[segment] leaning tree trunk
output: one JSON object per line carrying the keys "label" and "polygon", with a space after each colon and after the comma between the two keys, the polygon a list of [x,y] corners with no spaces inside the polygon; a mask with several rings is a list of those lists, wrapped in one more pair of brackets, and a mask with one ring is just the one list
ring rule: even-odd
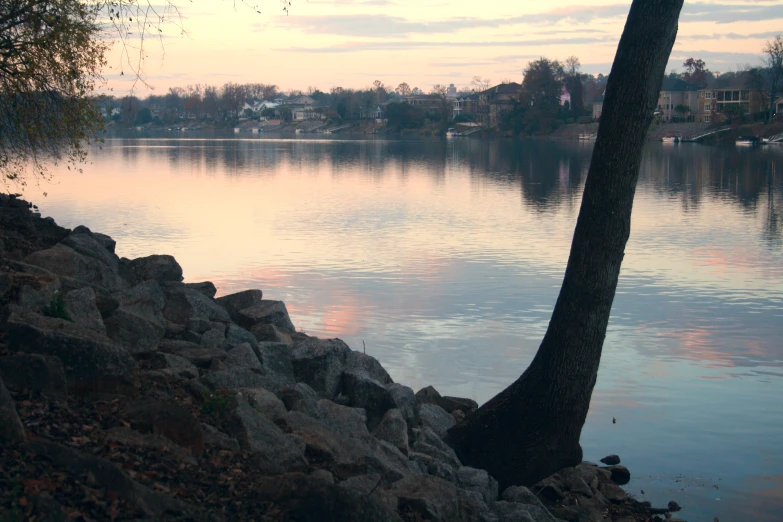
{"label": "leaning tree trunk", "polygon": [[602,349],[625,248],[630,232],[630,219],[645,137],[653,116],[666,66],[677,32],[678,18],[684,0],[634,0],[617,51],[607,85],[602,115],[563,283],[547,332],[533,361],[519,379],[450,431],[450,442],[466,464],[488,470],[504,487],[513,484],[530,485],[564,467],[576,465],[583,458],[579,440],[596,380]]}

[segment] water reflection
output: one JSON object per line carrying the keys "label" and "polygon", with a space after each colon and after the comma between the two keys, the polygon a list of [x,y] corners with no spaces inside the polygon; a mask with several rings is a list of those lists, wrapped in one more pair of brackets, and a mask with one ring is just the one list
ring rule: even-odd
{"label": "water reflection", "polygon": [[[232,139],[152,137],[144,140],[120,137],[110,139],[84,175],[60,171],[47,199],[34,198],[44,212],[69,227],[82,223],[117,238],[119,253],[128,257],[171,252],[183,265],[187,280],[214,280],[221,294],[258,286],[270,297],[285,300],[297,326],[314,335],[337,336],[381,359],[394,378],[415,388],[431,383],[443,392],[485,401],[515,379],[530,361],[547,326],[562,277],[593,144],[565,141]],[[773,520],[781,497],[764,493],[761,484],[777,485],[783,469],[777,438],[783,427],[783,404],[768,399],[780,394],[783,374],[783,256],[780,237],[783,147],[752,149],[652,144],[645,150],[629,242],[605,346],[599,378],[583,438],[587,458],[596,460],[608,453],[619,453],[632,469],[644,474],[631,483],[658,503],[674,499],[691,509],[683,515],[691,520],[734,519]],[[719,479],[729,501],[719,507],[706,483]],[[683,493],[674,473],[691,486]],[[743,511],[741,499],[752,499]]]}

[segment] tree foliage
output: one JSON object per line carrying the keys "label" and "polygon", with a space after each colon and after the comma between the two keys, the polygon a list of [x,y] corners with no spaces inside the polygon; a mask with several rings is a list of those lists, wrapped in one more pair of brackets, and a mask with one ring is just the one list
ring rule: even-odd
{"label": "tree foliage", "polygon": [[521,102],[524,106],[524,114],[525,130],[530,133],[545,133],[549,132],[558,126],[558,118],[561,106],[560,99],[562,93],[564,73],[562,65],[556,60],[550,60],[543,57],[529,63],[524,72],[523,89]]}
{"label": "tree foliage", "polygon": [[85,158],[87,143],[101,127],[97,108],[90,97],[96,83],[101,82],[100,71],[104,64],[105,42],[100,36],[97,7],[76,0],[3,0],[0,4],[0,172],[5,182],[12,180],[23,183],[28,172],[47,177],[46,162],[52,159],[76,164]]}
{"label": "tree foliage", "polygon": [[682,79],[687,83],[695,86],[700,89],[707,87],[711,73],[706,67],[706,63],[700,59],[689,58],[683,63],[683,67],[687,70],[682,75]]}
{"label": "tree foliage", "polygon": [[777,93],[780,87],[780,83],[783,78],[783,38],[779,35],[772,40],[766,43],[763,50],[766,56],[764,58],[764,64],[768,70],[769,80],[770,105],[769,110],[769,118],[771,119],[775,111],[775,101],[777,98]]}

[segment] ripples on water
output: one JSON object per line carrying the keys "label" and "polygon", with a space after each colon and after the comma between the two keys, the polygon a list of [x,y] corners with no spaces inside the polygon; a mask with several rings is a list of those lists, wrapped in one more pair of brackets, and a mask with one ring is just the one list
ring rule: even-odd
{"label": "ripples on water", "polygon": [[[59,171],[47,198],[27,195],[65,227],[84,224],[117,238],[119,254],[129,257],[171,252],[183,265],[187,280],[213,280],[222,294],[257,286],[269,297],[285,300],[296,325],[312,335],[337,336],[379,358],[395,379],[416,388],[433,383],[441,392],[485,401],[514,380],[531,360],[547,326],[562,278],[592,146],[575,142],[323,140],[149,139],[109,138],[82,175]],[[743,150],[692,145],[666,146],[651,144],[644,155],[629,241],[590,414],[582,436],[586,459],[595,460],[609,453],[618,453],[636,475],[628,490],[657,504],[677,499],[689,520],[779,520],[783,507],[782,429],[783,337],[782,146]]]}

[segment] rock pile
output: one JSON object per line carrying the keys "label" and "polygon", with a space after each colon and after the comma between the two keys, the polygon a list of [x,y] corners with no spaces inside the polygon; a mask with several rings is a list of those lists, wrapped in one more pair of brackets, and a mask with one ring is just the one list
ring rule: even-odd
{"label": "rock pile", "polygon": [[249,290],[217,298],[213,283],[183,283],[182,269],[173,257],[159,255],[130,260],[116,256],[113,239],[80,226],[70,232],[30,212],[27,202],[3,196],[0,206],[0,518],[47,520],[213,520],[468,521],[531,522],[622,520],[652,520],[653,515],[618,486],[629,478],[622,465],[603,467],[587,463],[563,470],[529,489],[518,485],[499,492],[497,481],[485,471],[464,465],[446,441],[447,431],[479,406],[470,399],[442,396],[431,386],[417,392],[394,381],[375,358],[352,350],[340,339],[319,339],[296,331],[283,302],[265,299],[261,290]]}

